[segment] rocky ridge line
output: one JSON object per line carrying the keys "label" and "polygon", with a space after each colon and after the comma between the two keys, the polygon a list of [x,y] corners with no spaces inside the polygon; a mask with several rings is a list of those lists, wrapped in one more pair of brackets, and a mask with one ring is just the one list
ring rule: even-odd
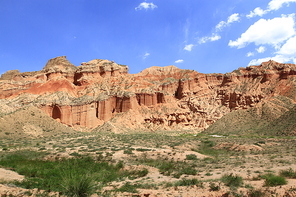
{"label": "rocky ridge line", "polygon": [[[12,111],[19,109],[28,105],[32,105],[37,107],[57,121],[74,128],[109,129],[119,128],[151,130],[167,130],[180,129],[202,131],[227,114],[233,111],[254,108],[278,95],[282,96],[295,103],[296,99],[295,84],[296,68],[295,64],[283,64],[273,61],[265,62],[258,66],[250,66],[246,68],[240,68],[230,73],[222,74],[204,74],[191,70],[183,70],[173,66],[148,68],[137,74],[128,74],[128,67],[108,60],[95,59],[76,67],[67,60],[65,56],[50,59],[42,71],[22,73],[18,71],[8,71],[0,77],[0,101],[4,109]],[[290,108],[283,105],[283,111],[288,111]]]}

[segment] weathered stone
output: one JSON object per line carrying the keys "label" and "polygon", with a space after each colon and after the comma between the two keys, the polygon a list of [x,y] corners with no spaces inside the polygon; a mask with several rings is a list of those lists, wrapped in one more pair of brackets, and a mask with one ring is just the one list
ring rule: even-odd
{"label": "weathered stone", "polygon": [[183,70],[174,66],[160,67],[152,67],[144,70],[138,74],[128,74],[128,67],[108,60],[97,59],[84,63],[77,67],[70,63],[65,56],[50,59],[42,71],[27,73],[21,73],[17,71],[9,71],[2,75],[0,82],[0,99],[15,99],[17,103],[12,106],[5,106],[15,110],[31,103],[41,109],[51,117],[61,123],[74,127],[83,127],[94,128],[108,121],[113,121],[112,125],[122,125],[126,127],[138,129],[192,129],[203,130],[226,114],[234,110],[256,107],[263,100],[271,99],[275,95],[282,95],[296,101],[295,84],[296,68],[295,64],[283,64],[272,61],[265,62],[258,66],[250,66],[246,68],[240,68],[230,73],[222,74],[204,74],[191,70]]}

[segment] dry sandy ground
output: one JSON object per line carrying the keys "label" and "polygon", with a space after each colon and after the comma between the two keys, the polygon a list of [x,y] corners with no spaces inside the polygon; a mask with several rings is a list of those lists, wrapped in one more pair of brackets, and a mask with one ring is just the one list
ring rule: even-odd
{"label": "dry sandy ground", "polygon": [[[288,179],[288,184],[282,186],[272,187],[264,187],[264,179],[257,180],[253,179],[259,175],[256,171],[263,173],[267,170],[276,174],[282,170],[286,170],[290,168],[296,169],[295,156],[293,147],[285,146],[286,142],[278,142],[274,140],[271,142],[267,141],[260,146],[248,143],[246,144],[231,143],[227,142],[217,143],[214,149],[227,149],[234,153],[241,152],[240,154],[230,155],[226,163],[211,163],[199,170],[197,175],[182,175],[179,179],[161,174],[157,168],[145,165],[137,164],[133,163],[135,159],[145,157],[153,159],[167,159],[175,162],[180,161],[185,161],[187,155],[196,155],[197,161],[187,161],[188,162],[200,162],[204,159],[211,156],[204,155],[192,150],[195,147],[190,143],[184,143],[180,145],[172,147],[165,145],[158,147],[142,144],[146,146],[136,145],[128,146],[133,149],[133,154],[126,154],[123,149],[111,150],[111,145],[115,144],[119,147],[118,143],[108,142],[108,145],[104,144],[100,145],[102,147],[106,145],[107,149],[103,153],[112,153],[112,161],[126,161],[125,169],[137,170],[146,168],[149,172],[146,176],[137,179],[111,183],[111,184],[104,188],[102,192],[106,191],[106,196],[163,197],[224,197],[228,196],[251,197],[267,197],[271,196],[278,197],[296,197],[296,179]],[[33,190],[29,190],[16,187],[11,184],[4,183],[14,180],[22,180],[24,177],[12,171],[0,168],[0,179],[3,183],[0,187],[0,197],[9,195],[14,196],[37,196],[43,191]],[[51,159],[64,157],[69,158],[71,154],[87,147],[84,141],[73,145],[76,145],[70,148],[67,141],[64,146],[57,141],[48,141],[43,145],[48,149],[53,149],[52,154],[48,155],[46,159]],[[232,173],[242,177],[244,181],[244,187],[239,188],[231,194],[231,190],[219,181],[222,175]],[[153,184],[157,185],[157,189],[137,189],[138,193],[110,193],[110,191],[120,187],[127,182],[134,183]],[[190,179],[195,178],[202,181],[202,185],[182,186],[177,186],[165,187],[162,183],[166,182],[173,183],[183,178]],[[211,179],[216,185],[220,184],[220,191],[210,191],[210,187]],[[247,185],[251,186],[256,190],[261,191],[262,195],[250,195],[251,189],[245,186]],[[64,152],[56,152],[52,145],[65,147]],[[270,149],[270,153],[260,154],[266,149]],[[243,161],[237,165],[233,165],[232,161]],[[58,196],[57,192],[41,196],[55,195]],[[94,139],[93,144],[101,144],[97,142],[98,138]],[[86,143],[92,143],[90,137]],[[87,153],[95,155],[95,152],[87,152]],[[138,151],[138,149],[147,150],[149,151]],[[285,154],[281,151],[286,150]],[[216,164],[217,168],[212,166]],[[211,175],[205,175],[206,173]],[[279,152],[273,153],[275,151]]]}
{"label": "dry sandy ground", "polygon": [[16,180],[20,181],[24,179],[24,176],[20,175],[17,173],[13,171],[4,169],[2,168],[0,168],[0,180],[5,181],[12,181]]}
{"label": "dry sandy ground", "polygon": [[[228,197],[226,196],[233,197],[237,196],[244,197],[257,197],[257,195],[252,195],[249,193],[249,189],[244,188],[240,188],[233,193],[229,192],[229,188],[222,185],[220,191],[209,191],[209,182],[203,185],[204,188],[195,185],[191,186],[181,186],[162,189],[155,190],[145,189],[138,189],[139,193],[138,194],[124,193],[115,193],[110,195],[122,197],[125,196],[131,197],[133,196],[140,197]],[[245,183],[256,187],[253,189],[262,191],[262,193],[259,197],[296,197],[296,190],[290,191],[289,190],[295,188],[296,184],[296,180],[289,179],[287,185],[274,187],[263,187],[264,182],[263,180],[255,181],[246,181]]]}

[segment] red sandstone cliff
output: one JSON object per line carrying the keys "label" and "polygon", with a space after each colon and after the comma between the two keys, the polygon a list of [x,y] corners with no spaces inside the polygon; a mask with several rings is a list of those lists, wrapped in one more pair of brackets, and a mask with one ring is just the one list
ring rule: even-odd
{"label": "red sandstone cliff", "polygon": [[74,127],[82,127],[95,128],[111,120],[110,124],[133,129],[149,129],[153,130],[160,129],[188,129],[203,130],[225,115],[234,110],[251,108],[277,95],[283,95],[295,103],[296,99],[295,85],[296,81],[296,66],[292,64],[283,64],[272,61],[262,63],[260,66],[253,66],[242,68],[226,74],[204,74],[191,70],[181,70],[174,66],[148,68],[137,74],[128,74],[128,67],[111,61],[98,59],[83,63],[76,67],[69,62],[65,56],[50,59],[42,71],[22,73],[16,70],[6,72],[0,79],[0,100],[5,101],[0,103],[6,103],[6,108],[13,111],[28,105],[37,106],[51,117],[64,124]]}

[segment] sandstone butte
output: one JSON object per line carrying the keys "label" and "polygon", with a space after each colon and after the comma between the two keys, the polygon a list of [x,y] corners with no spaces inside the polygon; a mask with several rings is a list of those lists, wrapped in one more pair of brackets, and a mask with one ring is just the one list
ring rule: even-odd
{"label": "sandstone butte", "polygon": [[265,62],[258,66],[251,66],[244,68],[240,68],[230,73],[222,74],[204,74],[191,70],[184,70],[173,66],[148,68],[137,74],[129,74],[127,66],[118,64],[112,61],[97,59],[82,63],[80,66],[75,66],[68,61],[65,56],[50,59],[41,71],[21,73],[17,70],[8,71],[0,77],[0,103],[2,103],[2,113],[9,113],[27,106],[35,106],[52,118],[61,123],[70,127],[77,128],[95,129],[102,128],[113,130],[118,132],[130,129],[153,130],[171,130],[176,129],[202,131],[225,115],[235,110],[252,108],[279,95],[289,99],[294,105],[296,100],[296,64],[284,64],[273,61]]}

